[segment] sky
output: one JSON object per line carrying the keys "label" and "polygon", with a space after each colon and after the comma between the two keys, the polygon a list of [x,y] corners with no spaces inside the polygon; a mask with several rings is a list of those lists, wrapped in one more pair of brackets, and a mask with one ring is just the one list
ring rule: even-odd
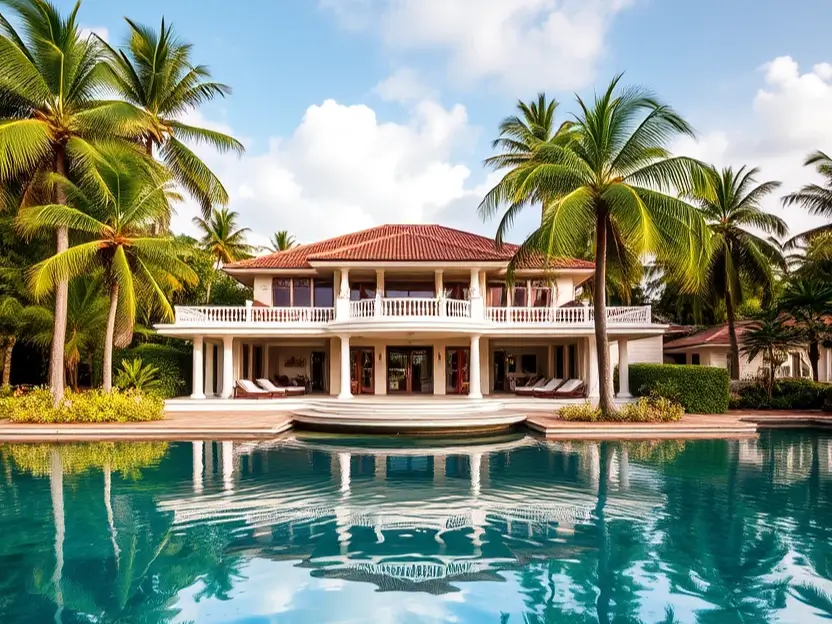
{"label": "sky", "polygon": [[[209,66],[215,79],[233,87],[232,95],[188,114],[186,120],[231,133],[246,144],[245,156],[220,155],[199,147],[199,152],[224,182],[242,225],[252,229],[251,241],[264,244],[273,231],[286,229],[304,243],[384,223],[439,223],[492,236],[497,222],[479,220],[476,206],[500,176],[482,167],[501,120],[512,113],[518,100],[532,100],[540,90],[559,101],[558,120],[568,119],[575,110],[575,93],[588,98],[622,71],[625,83],[646,85],[685,116],[697,130],[697,139],[681,139],[672,146],[675,153],[696,157],[716,165],[761,166],[759,180],[782,180],[782,192],[766,201],[765,208],[785,218],[794,233],[823,222],[795,208],[782,209],[778,196],[817,179],[801,162],[812,150],[832,151],[832,50],[826,45],[832,8],[830,0],[483,0],[193,0],[161,1],[83,0],[80,23],[120,46],[128,33],[123,17],[158,27],[162,15],[193,48],[194,61]],[[180,205],[172,227],[193,234],[194,202]],[[537,211],[531,210],[516,223],[511,237],[519,241],[534,225]],[[67,10],[74,2],[57,0]]]}

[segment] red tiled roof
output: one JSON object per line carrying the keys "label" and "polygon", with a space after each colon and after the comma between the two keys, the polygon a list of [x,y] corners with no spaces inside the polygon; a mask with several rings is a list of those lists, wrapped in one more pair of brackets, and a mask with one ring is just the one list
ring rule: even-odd
{"label": "red tiled roof", "polygon": [[[723,324],[706,329],[681,338],[669,341],[664,344],[664,349],[671,349],[714,346],[724,346],[730,344],[730,338],[727,324]],[[736,324],[736,330],[739,343],[743,334],[747,329],[750,323],[746,321],[741,321]]]}
{"label": "red tiled roof", "polygon": [[[386,261],[415,262],[446,261],[454,262],[509,261],[519,247],[506,243],[498,250],[493,239],[438,225],[384,225],[318,242],[300,246],[284,251],[227,265],[230,269],[301,269],[310,268],[310,261]],[[594,263],[582,260],[566,258],[549,261],[548,267],[555,268],[594,269]],[[544,264],[542,257],[539,262],[530,263],[527,268],[543,268]]]}

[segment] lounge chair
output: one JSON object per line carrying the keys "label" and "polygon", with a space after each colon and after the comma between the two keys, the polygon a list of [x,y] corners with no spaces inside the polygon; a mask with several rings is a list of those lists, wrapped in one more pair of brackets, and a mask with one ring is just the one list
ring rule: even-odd
{"label": "lounge chair", "polygon": [[255,380],[258,386],[264,390],[271,392],[274,396],[279,397],[284,397],[288,395],[285,389],[276,386],[269,380],[264,378],[260,378]]}
{"label": "lounge chair", "polygon": [[585,393],[585,385],[582,379],[571,379],[566,382],[554,392],[554,398],[582,398]]}
{"label": "lounge chair", "polygon": [[550,396],[553,391],[563,384],[564,379],[556,378],[552,378],[547,383],[542,386],[535,388],[533,392],[533,397],[543,397]]}
{"label": "lounge chair", "polygon": [[265,399],[274,398],[277,396],[272,392],[263,389],[254,384],[251,380],[241,379],[236,382],[234,393],[234,398],[257,399]]}
{"label": "lounge chair", "polygon": [[287,376],[281,375],[276,378],[277,383],[275,387],[285,390],[288,395],[302,395],[306,393],[306,389],[305,386],[293,385]]}
{"label": "lounge chair", "polygon": [[532,380],[524,386],[520,386],[515,388],[515,395],[522,395],[529,396],[533,395],[535,388],[539,388],[548,383],[549,379],[545,377],[541,377],[535,380]]}

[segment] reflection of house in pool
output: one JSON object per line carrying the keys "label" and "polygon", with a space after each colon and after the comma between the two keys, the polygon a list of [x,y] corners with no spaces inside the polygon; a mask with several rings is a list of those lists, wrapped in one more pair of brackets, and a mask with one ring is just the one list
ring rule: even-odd
{"label": "reflection of house in pool", "polygon": [[[220,443],[216,467],[231,470],[215,480],[204,453],[211,443],[194,443],[194,493],[188,496],[167,496],[160,501],[161,510],[172,512],[174,524],[182,530],[206,523],[223,526],[234,536],[232,549],[256,557],[294,561],[317,577],[371,582],[382,590],[403,590],[442,593],[456,590],[454,584],[470,580],[502,580],[499,574],[538,558],[575,559],[596,543],[593,512],[600,473],[598,444],[555,445],[529,438],[511,438],[497,443],[472,446],[413,446],[406,449],[347,446],[342,442],[287,438],[262,453],[255,444],[241,443],[242,455],[229,443]],[[607,519],[628,518],[648,521],[662,500],[656,489],[657,472],[641,465],[630,466],[621,448],[609,445],[610,475],[605,510]]]}

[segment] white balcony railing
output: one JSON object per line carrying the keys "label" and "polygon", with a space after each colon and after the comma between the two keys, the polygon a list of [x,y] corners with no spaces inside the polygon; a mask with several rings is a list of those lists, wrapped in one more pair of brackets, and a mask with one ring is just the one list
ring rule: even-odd
{"label": "white balcony railing", "polygon": [[[594,310],[589,307],[570,307],[551,308],[537,307],[518,307],[514,308],[496,307],[490,307],[486,309],[486,320],[497,323],[574,325],[591,325],[594,321]],[[643,325],[652,323],[651,306],[639,306],[637,307],[607,307],[607,325]]]}
{"label": "white balcony railing", "polygon": [[[223,325],[326,324],[336,320],[334,308],[300,307],[221,306],[177,306],[175,312],[175,323],[181,325]],[[369,321],[381,318],[406,318],[419,319],[440,318],[465,320],[472,318],[472,302],[467,300],[424,298],[383,298],[349,301],[348,314],[351,320],[365,319]],[[537,307],[486,307],[484,321],[496,324],[527,325],[593,326],[595,313],[591,307],[576,306],[559,308]],[[649,325],[652,321],[651,306],[632,307],[607,307],[607,322],[609,326],[636,326]]]}
{"label": "white balcony railing", "polygon": [[175,310],[175,324],[184,324],[206,325],[215,324],[221,325],[250,324],[328,323],[334,319],[334,309],[321,307],[276,307],[232,306],[193,306],[189,307],[177,306]]}

